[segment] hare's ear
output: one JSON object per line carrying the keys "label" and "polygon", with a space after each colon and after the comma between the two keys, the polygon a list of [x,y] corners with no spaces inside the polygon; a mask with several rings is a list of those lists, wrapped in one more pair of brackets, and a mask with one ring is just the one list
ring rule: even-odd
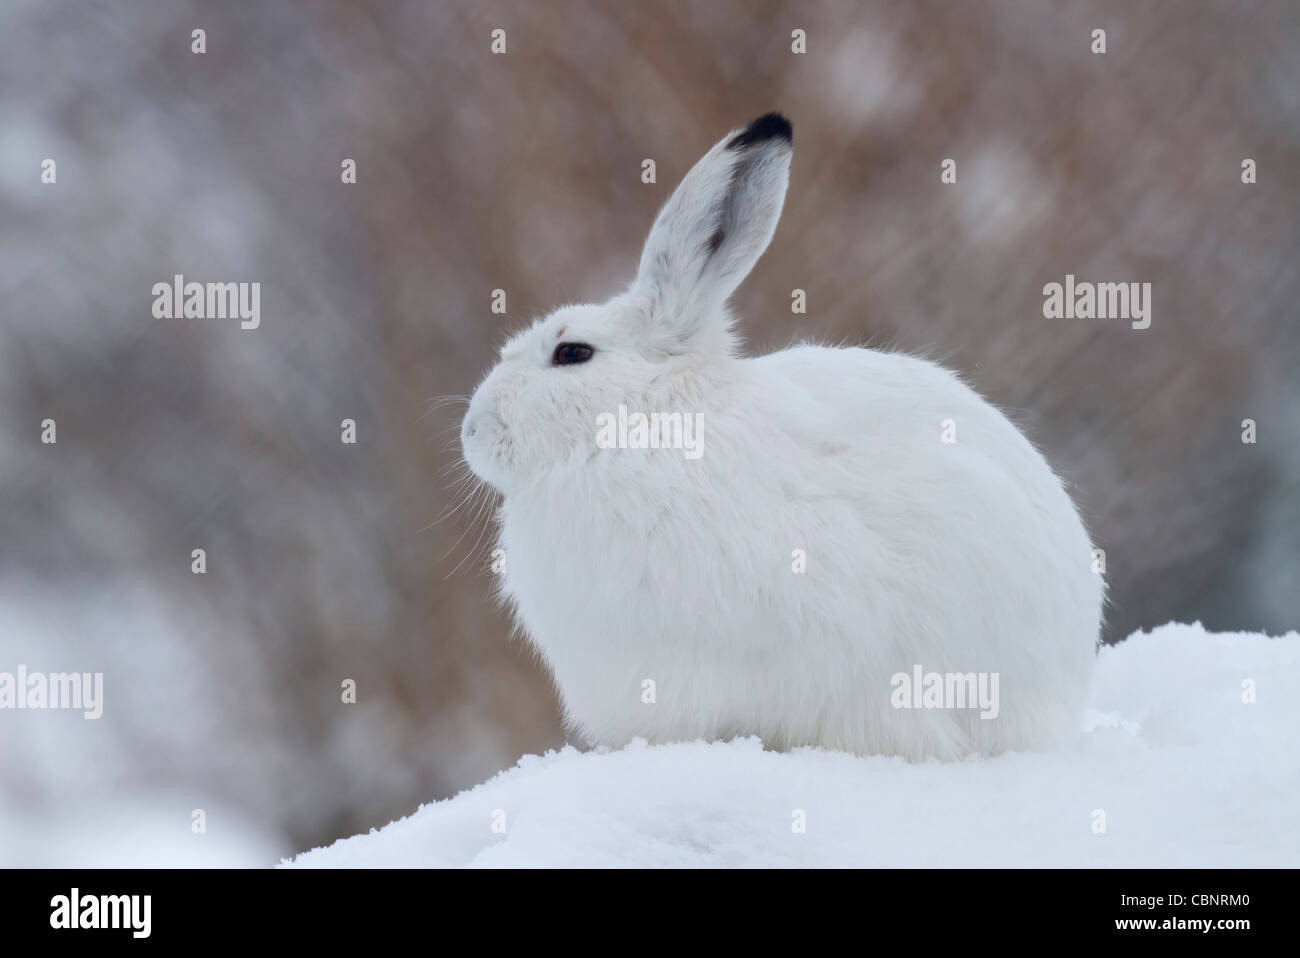
{"label": "hare's ear", "polygon": [[645,306],[647,331],[669,352],[689,348],[693,340],[713,332],[725,335],[727,321],[724,304],[770,243],[782,209],[792,154],[792,126],[784,116],[770,112],[718,142],[688,173],[658,215],[644,247],[634,288]]}

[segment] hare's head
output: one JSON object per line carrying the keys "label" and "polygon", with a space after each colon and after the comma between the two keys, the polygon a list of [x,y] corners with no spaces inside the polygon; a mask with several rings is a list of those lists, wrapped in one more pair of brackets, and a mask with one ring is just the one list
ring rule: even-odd
{"label": "hare's head", "polygon": [[672,405],[673,397],[686,394],[683,378],[728,361],[734,341],[726,302],[769,244],[782,210],[792,153],[792,128],[785,118],[773,112],[720,140],[688,173],[658,215],[646,241],[635,280],[625,292],[601,305],[563,306],[505,342],[497,365],[476,389],[462,425],[462,446],[467,464],[481,478],[507,495],[529,480],[558,467],[585,462],[596,448],[597,417],[627,403]]}

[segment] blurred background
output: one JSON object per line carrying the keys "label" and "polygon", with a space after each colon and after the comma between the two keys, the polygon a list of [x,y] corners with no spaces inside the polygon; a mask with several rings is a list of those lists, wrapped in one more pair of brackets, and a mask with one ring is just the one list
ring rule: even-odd
{"label": "blurred background", "polygon": [[[630,278],[653,215],[691,164],[725,132],[772,108],[794,119],[797,146],[785,215],[768,252],[734,299],[749,351],[779,349],[800,338],[896,347],[942,358],[1019,421],[1069,483],[1109,567],[1108,641],[1171,620],[1275,633],[1300,625],[1300,5],[1293,2],[685,2],[193,2],[0,0],[0,670],[104,671],[105,717],[93,723],[74,713],[0,712],[0,864],[263,863],[388,821],[564,741],[549,681],[492,600],[488,536],[455,482],[459,406],[435,399],[470,393],[505,334],[562,302],[604,299]],[[1070,273],[1082,280],[1152,283],[1152,323],[1043,319],[1043,286]],[[261,283],[261,325],[152,317],[153,283],[186,280]],[[956,160],[957,184],[939,182],[943,159]],[[1258,421],[1258,443],[1241,443],[1244,418]],[[356,420],[356,445],[339,441],[343,418]],[[807,314],[790,312],[792,289],[806,290]],[[1256,161],[1258,184],[1241,183],[1242,159]],[[491,312],[492,290],[507,291],[507,315]],[[41,183],[43,159],[57,160],[57,183]],[[57,444],[40,443],[45,418],[57,421]],[[207,574],[190,572],[194,548],[206,550]],[[645,158],[657,161],[657,183],[640,181]],[[340,702],[345,679],[357,682],[357,704]],[[341,183],[343,160],[356,160],[356,184]],[[507,31],[504,56],[489,49],[496,28]],[[206,31],[206,53],[191,53],[193,29]],[[1093,29],[1106,30],[1106,53],[1092,53]],[[806,53],[791,52],[794,29],[806,31]]]}

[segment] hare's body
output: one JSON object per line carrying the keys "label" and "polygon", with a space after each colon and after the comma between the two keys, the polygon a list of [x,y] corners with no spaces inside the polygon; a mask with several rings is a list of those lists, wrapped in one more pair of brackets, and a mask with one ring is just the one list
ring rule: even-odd
{"label": "hare's body", "polygon": [[[508,558],[505,589],[554,674],[572,724],[596,742],[618,745],[638,735],[655,742],[756,733],[772,746],[821,745],[857,752],[947,757],[1045,745],[1076,731],[1094,655],[1101,582],[1088,568],[1089,542],[1057,478],[1018,430],[947,371],[921,360],[869,351],[801,347],[758,359],[734,361],[725,377],[711,374],[707,400],[680,404],[703,415],[704,455],[692,462],[678,450],[602,450],[592,459],[551,475],[503,506],[502,544]],[[893,675],[924,672],[999,673],[999,717],[982,719],[978,710],[897,710],[890,705]],[[645,407],[673,411],[672,396],[655,396]],[[957,442],[941,442],[945,419],[954,420]],[[768,438],[762,447],[745,441],[758,429]]]}
{"label": "hare's body", "polygon": [[[690,174],[655,225],[636,285],[600,307],[566,307],[507,345],[499,365],[477,391],[463,431],[467,460],[503,493],[500,540],[507,558],[502,586],[529,638],[553,670],[570,724],[592,741],[617,746],[639,735],[653,742],[756,734],[773,747],[819,745],[856,752],[944,758],[1046,746],[1079,729],[1098,632],[1103,583],[1090,569],[1090,543],[1069,499],[1043,458],[1003,415],[938,365],[897,354],[804,346],[750,360],[734,356],[723,301],[771,237],[784,189],[789,137],[748,137],[762,122],[717,146]],[[636,412],[698,416],[703,454],[693,459],[681,449],[603,448],[594,441],[600,414]],[[994,706],[899,708],[897,677],[919,673],[994,679]],[[711,279],[722,292],[704,295],[714,255],[726,256]],[[750,245],[728,249],[734,235]]]}

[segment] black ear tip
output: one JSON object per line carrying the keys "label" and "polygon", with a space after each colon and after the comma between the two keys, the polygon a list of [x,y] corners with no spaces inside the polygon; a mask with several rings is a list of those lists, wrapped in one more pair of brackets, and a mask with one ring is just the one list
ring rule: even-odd
{"label": "black ear tip", "polygon": [[773,139],[781,139],[792,145],[793,137],[792,123],[784,116],[776,112],[770,112],[759,117],[753,121],[727,144],[726,150],[738,149]]}

